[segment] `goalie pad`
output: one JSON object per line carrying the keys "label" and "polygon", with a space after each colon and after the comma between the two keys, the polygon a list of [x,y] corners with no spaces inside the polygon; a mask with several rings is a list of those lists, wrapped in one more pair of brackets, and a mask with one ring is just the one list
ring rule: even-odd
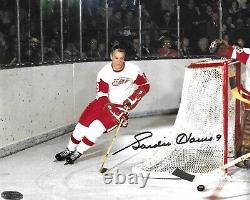
{"label": "goalie pad", "polygon": [[104,108],[105,113],[109,114],[113,119],[117,121],[118,124],[123,118],[123,123],[120,125],[123,127],[127,127],[128,123],[128,114],[124,108],[123,106],[116,104],[108,103],[110,104],[106,104]]}
{"label": "goalie pad", "polygon": [[[247,153],[250,152],[250,129],[248,125],[250,121],[250,111],[248,110],[244,110],[244,115],[243,113],[242,120],[241,133],[239,138],[236,143],[236,157],[238,157]],[[249,158],[237,164],[238,167],[249,168],[250,166]]]}

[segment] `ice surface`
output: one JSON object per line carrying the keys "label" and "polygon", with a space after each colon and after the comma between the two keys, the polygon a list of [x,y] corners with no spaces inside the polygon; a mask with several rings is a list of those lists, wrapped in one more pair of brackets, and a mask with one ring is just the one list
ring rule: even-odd
{"label": "ice surface", "polygon": [[[206,186],[206,190],[202,192],[196,191],[196,185],[190,182],[176,178],[174,179],[149,179],[144,188],[141,188],[142,184],[142,180],[138,176],[138,184],[132,184],[127,181],[123,184],[115,184],[115,181],[109,184],[104,183],[103,175],[98,172],[101,162],[102,156],[106,151],[110,142],[111,134],[103,135],[98,141],[96,146],[88,151],[80,160],[73,165],[66,165],[62,162],[54,162],[54,155],[59,151],[65,148],[68,142],[69,134],[54,139],[42,144],[33,147],[4,158],[0,158],[0,193],[11,190],[22,192],[24,200],[76,200],[80,199],[107,200],[129,199],[138,200],[151,200],[166,199],[170,200],[189,199],[195,200],[212,199],[211,195],[217,196],[215,199],[250,200],[250,170],[233,167],[230,170],[231,177],[228,179],[215,181],[211,184]],[[151,117],[131,119],[128,127],[122,129],[118,136],[113,148],[114,152],[134,142],[134,134],[144,131],[151,131],[155,134],[165,134],[175,121],[175,115],[167,115]],[[130,146],[128,148],[116,154],[109,157],[105,167],[118,169],[120,173],[126,175],[126,180],[131,174],[131,168],[135,163],[140,162],[147,157],[153,154],[154,149],[142,150],[133,150]],[[168,147],[159,147],[166,151]]]}

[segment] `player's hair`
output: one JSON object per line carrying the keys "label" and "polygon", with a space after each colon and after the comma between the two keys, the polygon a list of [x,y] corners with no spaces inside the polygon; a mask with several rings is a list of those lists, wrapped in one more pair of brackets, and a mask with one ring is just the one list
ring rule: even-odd
{"label": "player's hair", "polygon": [[115,51],[121,52],[125,54],[126,54],[126,53],[125,49],[121,48],[117,45],[113,47],[111,51],[111,54],[112,56]]}

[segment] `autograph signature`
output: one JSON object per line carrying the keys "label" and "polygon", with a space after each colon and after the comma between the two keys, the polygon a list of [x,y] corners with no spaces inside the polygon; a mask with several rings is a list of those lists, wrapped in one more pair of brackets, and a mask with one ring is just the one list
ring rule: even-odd
{"label": "autograph signature", "polygon": [[[140,149],[144,149],[155,148],[165,146],[169,146],[172,144],[169,142],[165,143],[160,140],[155,144],[151,145],[146,145],[141,143],[141,141],[142,141],[149,138],[153,136],[153,133],[149,131],[147,131],[139,133],[134,136],[135,142],[132,143],[127,146],[126,146],[123,148],[113,153],[112,155],[114,155],[132,146],[133,149],[135,150]],[[143,138],[140,138],[141,137]]]}
{"label": "autograph signature", "polygon": [[[131,147],[135,150],[142,149],[150,149],[157,148],[165,146],[171,146],[171,142],[164,142],[160,140],[156,143],[152,145],[152,144],[147,145],[142,143],[142,141],[152,137],[153,135],[154,134],[150,131],[145,131],[134,135],[135,142],[132,143],[113,153],[112,155],[114,155],[130,147]],[[176,144],[194,143],[199,142],[211,142],[213,139],[213,137],[206,137],[202,138],[196,137],[198,138],[193,137],[192,133],[187,134],[185,133],[180,133],[182,134],[178,134],[176,138]],[[221,134],[217,134],[216,137],[216,141],[218,141],[222,138]]]}

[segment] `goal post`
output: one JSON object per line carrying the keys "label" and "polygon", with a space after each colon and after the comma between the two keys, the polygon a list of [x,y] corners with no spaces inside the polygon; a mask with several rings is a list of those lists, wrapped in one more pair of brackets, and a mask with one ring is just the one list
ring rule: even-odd
{"label": "goal post", "polygon": [[171,173],[177,168],[181,169],[187,172],[194,173],[207,173],[228,162],[229,154],[234,157],[235,147],[235,143],[240,133],[240,103],[238,99],[233,98],[230,91],[232,88],[230,87],[229,74],[235,74],[233,78],[237,86],[241,84],[240,75],[240,63],[227,60],[214,60],[210,59],[193,63],[185,67],[185,72],[181,100],[177,116],[174,124],[169,132],[164,135],[169,139],[171,146],[158,148],[156,152],[150,157],[135,165],[131,170],[136,173],[150,173],[150,177],[165,178],[172,177]]}
{"label": "goal post", "polygon": [[[240,101],[237,99],[233,99],[233,98],[230,92],[232,86],[230,86],[229,82],[230,74],[234,74],[235,87],[240,88],[241,80],[241,66],[240,62],[237,61],[233,62],[230,60],[210,60],[212,61],[208,61],[192,63],[188,66],[186,67],[191,68],[201,69],[204,68],[221,68],[222,82],[222,92],[223,110],[222,108],[223,114],[223,125],[224,145],[223,162],[225,165],[228,161],[229,153],[233,154],[234,156],[235,152],[235,146],[236,138],[238,138],[240,133]],[[232,131],[230,135],[229,133],[229,126],[233,124],[229,124],[229,114],[234,115],[234,131]],[[234,142],[230,144],[228,142],[230,138]],[[230,114],[230,106],[235,106],[234,107],[233,110],[232,109]],[[232,101],[234,102],[230,104],[230,101]],[[229,151],[230,148],[230,153]]]}

